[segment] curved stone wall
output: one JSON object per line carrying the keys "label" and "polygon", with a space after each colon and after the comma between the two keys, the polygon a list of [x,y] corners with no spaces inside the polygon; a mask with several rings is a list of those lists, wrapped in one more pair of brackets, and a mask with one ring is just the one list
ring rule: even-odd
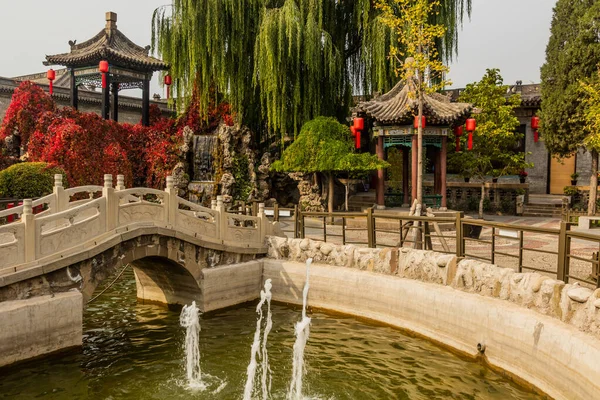
{"label": "curved stone wall", "polygon": [[525,382],[556,399],[595,399],[600,391],[600,342],[596,325],[599,312],[595,305],[598,292],[589,291],[535,274],[520,274],[491,265],[468,260],[456,264],[456,257],[430,252],[402,249],[367,249],[350,246],[338,246],[306,240],[270,238],[269,259],[263,260],[263,279],[273,279],[273,299],[301,305],[306,258],[314,256],[316,264],[311,267],[309,305],[371,319],[414,332],[472,356],[480,355],[478,347],[484,349],[484,356],[491,365],[500,368],[519,380]]}

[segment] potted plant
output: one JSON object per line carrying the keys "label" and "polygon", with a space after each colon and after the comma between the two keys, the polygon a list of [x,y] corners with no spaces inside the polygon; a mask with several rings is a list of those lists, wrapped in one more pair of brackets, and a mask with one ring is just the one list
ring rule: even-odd
{"label": "potted plant", "polygon": [[564,194],[569,197],[569,203],[572,204],[574,203],[574,198],[578,193],[579,192],[577,188],[573,186],[565,186],[563,190]]}
{"label": "potted plant", "polygon": [[528,175],[528,174],[525,170],[521,170],[519,173],[519,177],[520,183],[525,183],[526,179]]}
{"label": "potted plant", "polygon": [[575,172],[576,173],[571,174],[571,184],[572,186],[576,186],[577,185],[577,181],[579,176],[579,174]]}

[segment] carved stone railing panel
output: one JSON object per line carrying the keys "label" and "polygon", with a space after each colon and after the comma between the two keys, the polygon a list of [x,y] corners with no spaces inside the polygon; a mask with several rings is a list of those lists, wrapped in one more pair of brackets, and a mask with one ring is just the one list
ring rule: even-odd
{"label": "carved stone railing panel", "polygon": [[20,264],[25,262],[25,254],[24,243],[25,227],[23,223],[19,222],[8,225],[2,226],[0,228],[0,275],[2,269],[14,265]]}
{"label": "carved stone railing panel", "polygon": [[70,248],[75,247],[99,236],[106,232],[106,199],[100,198],[88,203],[59,213],[37,218],[35,220],[35,226],[36,258],[48,256]]}

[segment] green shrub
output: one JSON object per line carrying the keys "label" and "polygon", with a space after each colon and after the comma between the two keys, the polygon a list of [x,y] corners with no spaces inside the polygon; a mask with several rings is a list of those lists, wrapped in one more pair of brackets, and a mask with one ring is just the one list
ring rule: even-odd
{"label": "green shrub", "polygon": [[27,162],[15,164],[1,171],[0,172],[0,196],[7,198],[17,198],[21,199],[28,198],[38,198],[52,193],[54,182],[54,175],[58,173],[63,174],[63,185],[67,188],[67,183],[65,171],[58,167],[52,166],[43,162]]}

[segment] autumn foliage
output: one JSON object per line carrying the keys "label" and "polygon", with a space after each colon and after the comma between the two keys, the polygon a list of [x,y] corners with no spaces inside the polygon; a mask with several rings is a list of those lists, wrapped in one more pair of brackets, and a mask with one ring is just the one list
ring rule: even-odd
{"label": "autumn foliage", "polygon": [[[124,174],[126,185],[163,188],[166,178],[183,156],[179,150],[183,143],[183,130],[187,125],[196,133],[203,133],[214,129],[222,119],[229,124],[233,124],[227,103],[216,106],[208,116],[201,118],[194,98],[186,112],[178,119],[164,118],[157,106],[150,106],[150,126],[123,124],[102,119],[98,114],[80,112],[71,108],[58,108],[50,97],[37,86],[25,81],[14,93],[13,98],[0,129],[0,138],[2,142],[16,131],[21,136],[21,146],[27,153],[28,161],[41,161],[61,167],[65,170],[71,186],[102,184],[104,174]],[[7,157],[4,153],[0,160],[8,164]]]}

